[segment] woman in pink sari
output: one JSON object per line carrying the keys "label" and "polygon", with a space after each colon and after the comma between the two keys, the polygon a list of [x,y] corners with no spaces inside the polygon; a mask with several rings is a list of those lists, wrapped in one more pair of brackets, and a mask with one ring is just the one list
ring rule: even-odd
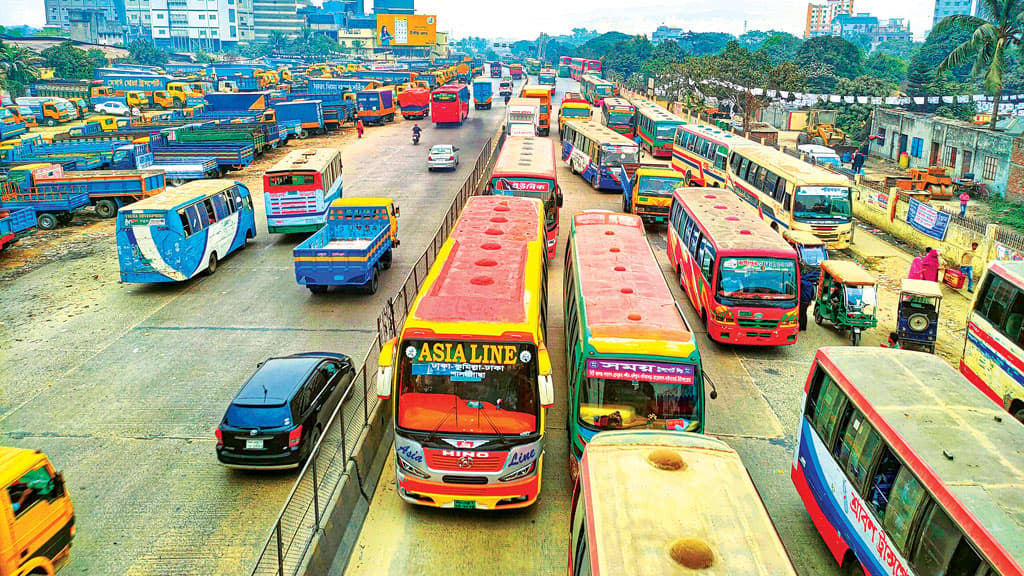
{"label": "woman in pink sari", "polygon": [[923,259],[922,266],[922,279],[934,282],[938,282],[939,268],[940,265],[938,252],[931,248]]}

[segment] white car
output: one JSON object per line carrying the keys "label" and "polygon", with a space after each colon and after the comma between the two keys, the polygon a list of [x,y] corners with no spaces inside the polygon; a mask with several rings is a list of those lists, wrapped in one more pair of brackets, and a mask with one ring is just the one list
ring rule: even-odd
{"label": "white car", "polygon": [[428,171],[445,168],[456,170],[459,164],[458,147],[448,144],[439,144],[432,147],[428,155],[427,163]]}
{"label": "white car", "polygon": [[139,115],[139,112],[137,108],[131,108],[124,103],[114,101],[110,101],[94,105],[94,111],[98,113],[108,114],[120,116]]}

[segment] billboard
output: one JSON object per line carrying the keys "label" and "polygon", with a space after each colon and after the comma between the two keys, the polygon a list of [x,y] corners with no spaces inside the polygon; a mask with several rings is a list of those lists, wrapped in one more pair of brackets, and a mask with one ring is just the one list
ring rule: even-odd
{"label": "billboard", "polygon": [[397,46],[436,46],[436,16],[430,15],[382,14],[377,14],[376,19],[378,47]]}

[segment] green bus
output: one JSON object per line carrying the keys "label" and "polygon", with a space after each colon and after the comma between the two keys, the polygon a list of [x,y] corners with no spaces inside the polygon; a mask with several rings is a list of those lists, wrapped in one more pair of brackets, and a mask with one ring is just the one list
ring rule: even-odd
{"label": "green bus", "polygon": [[636,132],[640,139],[641,149],[646,149],[653,157],[671,159],[672,155],[676,128],[687,123],[683,119],[657,104],[646,99],[636,98],[631,101],[635,108]]}
{"label": "green bus", "polygon": [[603,79],[599,76],[595,75],[586,74],[580,77],[580,87],[584,96],[591,104],[596,109],[600,109],[604,98],[615,96],[615,85],[611,82]]}

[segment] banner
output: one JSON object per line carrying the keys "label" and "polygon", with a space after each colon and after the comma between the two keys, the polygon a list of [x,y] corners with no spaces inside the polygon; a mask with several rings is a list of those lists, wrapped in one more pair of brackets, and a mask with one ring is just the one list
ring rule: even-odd
{"label": "banner", "polygon": [[878,208],[888,213],[890,212],[889,201],[889,193],[885,191],[869,190],[865,195],[865,200],[868,204]]}
{"label": "banner", "polygon": [[939,211],[927,204],[921,202],[911,197],[909,204],[907,221],[912,227],[924,234],[941,241],[944,240],[950,220],[950,215],[945,212]]}
{"label": "banner", "polygon": [[995,259],[1002,261],[1016,261],[1014,262],[1024,261],[1024,255],[1020,254],[1020,253],[997,242],[996,244],[997,258]]}
{"label": "banner", "polygon": [[436,16],[428,15],[376,14],[377,42],[379,47],[394,46],[431,46],[436,45]]}
{"label": "banner", "polygon": [[587,359],[586,366],[587,377],[632,381],[666,383],[682,385],[690,385],[694,384],[695,367],[693,365],[657,363],[649,362]]}

